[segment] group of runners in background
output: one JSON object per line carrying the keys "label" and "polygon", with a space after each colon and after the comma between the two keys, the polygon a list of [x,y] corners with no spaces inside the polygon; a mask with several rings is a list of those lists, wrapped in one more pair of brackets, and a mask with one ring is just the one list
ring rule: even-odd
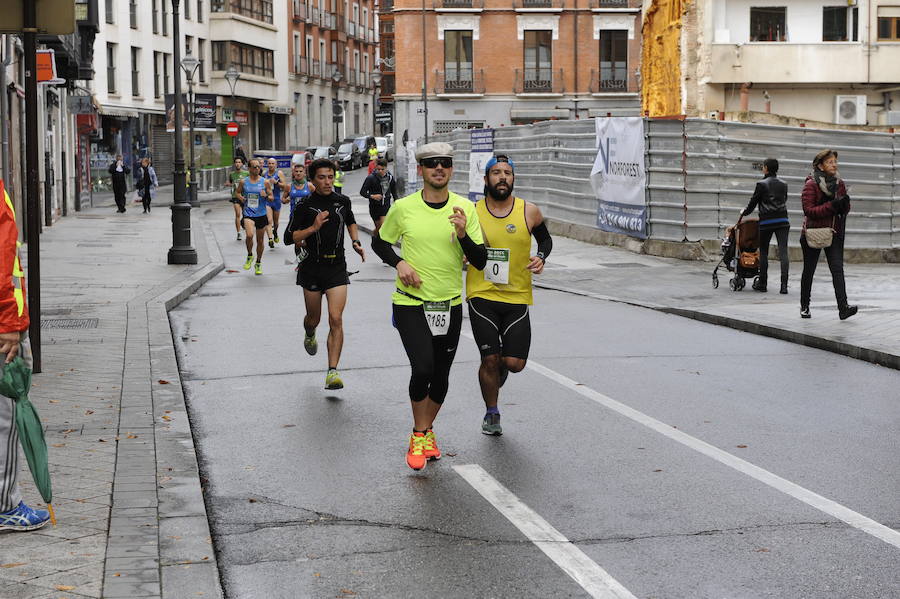
{"label": "group of runners in background", "polygon": [[[422,470],[429,461],[442,458],[433,426],[448,391],[450,371],[456,352],[462,326],[462,265],[467,262],[465,290],[472,333],[482,358],[477,376],[486,409],[481,428],[484,434],[501,435],[498,395],[509,373],[521,371],[526,365],[531,339],[529,307],[532,303],[532,274],[541,274],[553,243],[538,206],[514,196],[515,165],[506,155],[496,155],[485,168],[485,198],[476,204],[448,190],[453,171],[453,147],[440,141],[421,146],[416,153],[417,171],[424,188],[397,200],[395,183],[385,160],[376,158],[359,194],[369,200],[369,209],[374,225],[372,248],[381,260],[398,271],[392,298],[392,318],[412,367],[408,387],[414,425],[407,444],[406,463],[411,469]],[[281,174],[274,159],[269,159],[265,173],[258,159],[250,159],[248,172],[237,159],[232,177],[238,241],[243,227],[248,253],[244,268],[249,270],[253,264],[253,239],[257,240],[255,272],[260,275],[266,235],[272,248],[279,240],[278,214],[283,204],[291,203],[289,222],[284,232],[284,244],[293,245],[298,256],[297,284],[302,287],[306,311],[303,321],[305,350],[312,356],[319,350],[315,331],[321,319],[323,296],[327,303],[328,323],[326,389],[341,389],[344,383],[337,369],[343,344],[343,316],[349,280],[345,255],[345,230],[354,251],[366,261],[349,198],[334,189],[337,166],[329,159],[316,159],[308,165],[293,164],[290,182]],[[532,254],[532,237],[538,249]],[[400,255],[393,247],[401,243]]]}

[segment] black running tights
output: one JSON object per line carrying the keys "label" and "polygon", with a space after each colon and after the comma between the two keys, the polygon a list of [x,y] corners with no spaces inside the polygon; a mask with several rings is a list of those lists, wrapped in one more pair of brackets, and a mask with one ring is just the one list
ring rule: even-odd
{"label": "black running tights", "polygon": [[422,306],[407,306],[393,305],[394,322],[400,336],[411,365],[411,375],[409,385],[409,397],[415,403],[428,397],[437,404],[442,404],[448,391],[450,370],[454,359],[461,331],[462,317],[462,305],[451,306],[449,330],[446,335],[433,336],[427,324]]}

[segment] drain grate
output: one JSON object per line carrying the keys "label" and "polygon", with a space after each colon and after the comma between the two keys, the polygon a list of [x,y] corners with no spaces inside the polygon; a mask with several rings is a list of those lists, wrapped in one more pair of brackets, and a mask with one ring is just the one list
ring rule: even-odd
{"label": "drain grate", "polygon": [[76,244],[76,247],[112,247],[112,244],[108,243],[85,242]]}
{"label": "drain grate", "polygon": [[47,319],[41,321],[41,329],[57,328],[58,329],[81,329],[98,328],[99,318],[84,318],[82,319]]}
{"label": "drain grate", "polygon": [[62,316],[70,314],[72,310],[71,308],[42,308],[41,313],[42,316]]}
{"label": "drain grate", "polygon": [[600,266],[608,268],[623,268],[644,267],[648,266],[645,264],[629,262],[625,262],[621,263],[599,263]]}

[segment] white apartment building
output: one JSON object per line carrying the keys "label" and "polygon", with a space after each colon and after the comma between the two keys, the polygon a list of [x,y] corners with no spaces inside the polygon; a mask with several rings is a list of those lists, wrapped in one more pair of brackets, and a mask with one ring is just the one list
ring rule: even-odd
{"label": "white apartment building", "polygon": [[[369,74],[376,64],[375,12],[369,0],[179,0],[181,57],[189,52],[201,61],[192,86],[196,94],[216,94],[216,131],[196,131],[193,140],[184,132],[185,160],[193,143],[198,167],[228,165],[238,144],[249,157],[260,150],[284,155],[311,145],[335,143],[341,135],[372,130],[374,86]],[[162,181],[169,182],[172,176],[172,133],[166,133],[165,96],[174,92],[174,77],[181,76],[183,94],[189,91],[184,71],[173,62],[172,0],[100,0],[100,28],[94,47],[96,77],[91,88],[100,107],[101,123],[91,145],[91,167],[95,189],[105,189],[109,180],[106,170],[116,153],[122,153],[127,164],[134,165],[144,156],[151,156]],[[332,101],[340,102],[345,109],[345,123],[336,128],[332,118]],[[226,135],[225,126],[232,121],[241,125],[237,138]],[[239,75],[232,83],[224,76],[230,71]]]}
{"label": "white apartment building", "polygon": [[699,2],[685,13],[681,55],[683,110],[687,114],[704,116],[717,111],[732,112],[747,109],[807,120],[850,125],[900,125],[900,0],[777,0],[761,3],[754,0],[707,0]]}

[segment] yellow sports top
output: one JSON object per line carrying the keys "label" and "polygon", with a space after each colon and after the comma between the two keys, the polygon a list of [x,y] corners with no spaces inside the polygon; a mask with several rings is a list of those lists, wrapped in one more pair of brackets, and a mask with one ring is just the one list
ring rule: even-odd
{"label": "yellow sports top", "polygon": [[488,210],[486,198],[475,205],[488,253],[488,263],[483,271],[472,268],[467,268],[466,281],[466,298],[477,297],[495,301],[516,304],[532,304],[532,273],[526,268],[530,261],[531,249],[531,234],[526,223],[525,212],[526,202],[519,198],[513,198],[513,207],[507,215],[494,215]]}

